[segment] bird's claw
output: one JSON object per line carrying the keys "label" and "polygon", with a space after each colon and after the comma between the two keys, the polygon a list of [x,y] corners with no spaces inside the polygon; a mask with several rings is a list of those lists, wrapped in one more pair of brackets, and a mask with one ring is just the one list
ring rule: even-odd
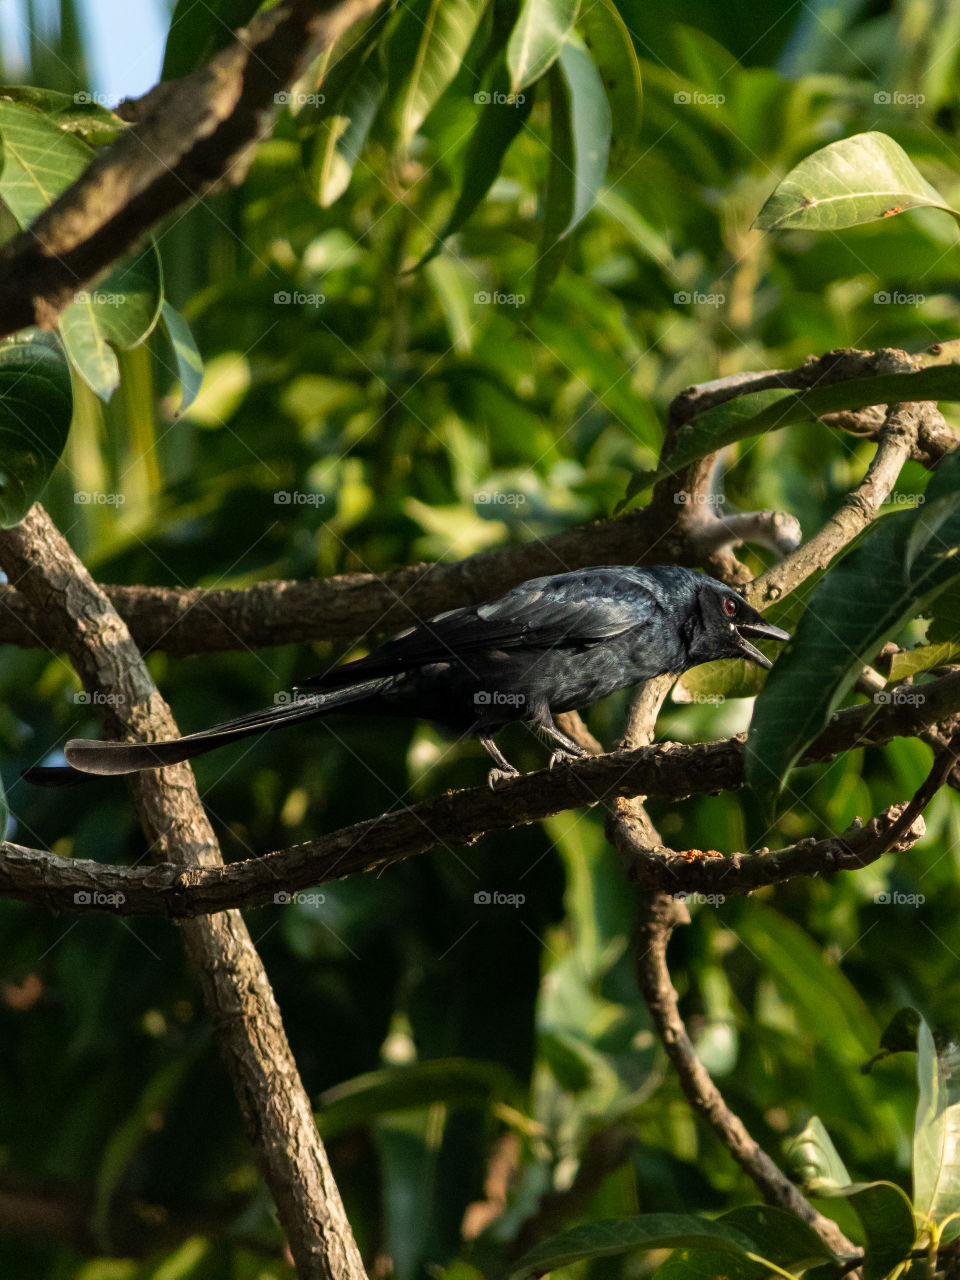
{"label": "bird's claw", "polygon": [[510,769],[496,768],[491,769],[488,773],[488,784],[491,790],[496,792],[500,784],[511,781],[520,776],[519,770],[511,767]]}
{"label": "bird's claw", "polygon": [[573,752],[559,749],[551,754],[548,764],[548,769],[553,770],[558,764],[568,764],[588,754],[586,752],[574,754]]}

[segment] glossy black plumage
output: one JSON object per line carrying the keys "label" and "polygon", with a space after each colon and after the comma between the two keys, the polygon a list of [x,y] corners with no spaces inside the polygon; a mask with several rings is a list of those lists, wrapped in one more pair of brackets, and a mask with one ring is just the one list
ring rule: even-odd
{"label": "glossy black plumage", "polygon": [[528,721],[559,745],[554,758],[583,753],[553,722],[553,714],[585,707],[611,693],[667,672],[678,674],[701,663],[724,657],[746,657],[768,667],[771,663],[750,643],[749,636],[787,640],[787,633],[768,624],[735,591],[702,574],[679,567],[600,566],[530,580],[492,600],[443,613],[394,637],[366,658],[345,664],[306,682],[290,701],[169,742],[146,744],[70,740],[64,751],[73,770],[29,770],[30,781],[57,783],[73,780],[75,770],[85,774],[117,774],[176,763],[237,739],[336,712],[405,716],[431,720],[455,734],[470,733],[480,738],[498,766],[490,780],[516,772],[493,743],[493,734],[510,721]]}

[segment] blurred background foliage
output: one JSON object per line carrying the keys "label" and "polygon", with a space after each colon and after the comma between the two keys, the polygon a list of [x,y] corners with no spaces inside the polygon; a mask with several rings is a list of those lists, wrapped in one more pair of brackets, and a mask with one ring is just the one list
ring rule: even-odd
{"label": "blurred background foliage", "polygon": [[[201,394],[183,416],[172,350],[163,333],[120,355],[121,386],[106,405],[78,381],[71,439],[43,501],[101,582],[244,587],[263,579],[381,570],[535,538],[612,511],[633,471],[655,464],[668,401],[686,385],[743,370],[785,369],[838,345],[923,347],[958,336],[956,228],[931,209],[837,234],[763,236],[749,226],[778,179],[817,146],[865,129],[889,132],[954,207],[960,203],[957,8],[947,0],[904,3],[615,5],[643,76],[643,128],[630,140],[610,85],[615,148],[595,207],[572,233],[552,288],[534,309],[552,126],[546,79],[527,88],[534,98],[488,196],[441,252],[419,270],[471,173],[468,145],[518,7],[439,3],[472,27],[449,80],[421,121],[408,81],[428,6],[400,4],[368,22],[323,69],[326,102],[291,101],[240,188],[211,197],[158,230],[166,294],[190,322],[207,368]],[[588,810],[324,888],[323,900],[250,913],[306,1085],[317,1101],[351,1222],[374,1275],[492,1274],[546,1231],[631,1212],[719,1209],[756,1199],[754,1190],[687,1107],[652,1034],[630,971],[631,890],[603,836],[601,815]],[[0,900],[0,1188],[25,1198],[19,1228],[0,1220],[0,1274],[112,1280],[290,1275],[174,926],[158,920],[52,919],[26,905]],[[890,1014],[908,1002],[949,1031],[958,999],[958,797],[941,792],[928,811],[928,835],[909,853],[829,882],[801,880],[694,912],[670,954],[700,1055],[756,1138],[774,1155],[812,1112],[821,1116],[854,1177],[907,1181],[914,1077],[902,1055],[860,1075]],[[269,851],[486,775],[479,747],[444,743],[429,727],[340,720],[197,760],[198,784],[230,859]],[[14,840],[77,856],[136,863],[146,851],[124,788],[104,782],[70,793],[30,791],[16,778],[67,737],[98,732],[67,663],[44,652],[5,651],[0,726]],[[735,850],[838,829],[912,793],[930,764],[930,749],[911,739],[799,774],[801,801],[767,832],[748,795],[703,796],[651,814],[672,847]],[[863,473],[874,446],[805,425],[727,450],[725,494],[735,508],[786,508],[813,534]],[[317,645],[184,658],[150,655],[153,673],[187,732],[253,707],[346,651]],[[165,55],[165,75],[183,74],[211,54],[257,4],[180,2]],[[89,88],[76,5],[60,0],[60,22],[32,42],[26,82],[71,94]],[[346,175],[329,153],[337,84],[367,68],[367,140]],[[666,707],[658,732],[685,741],[727,736],[748,723],[749,699]],[[614,699],[587,717],[604,743],[614,742],[626,702]],[[542,750],[521,731],[504,749],[529,769]],[[599,1277],[638,1272],[630,1257],[581,1266]],[[899,492],[922,490],[926,474],[909,464]],[[924,897],[921,906],[876,903],[888,891]],[[519,907],[476,901],[491,891],[524,897]],[[123,495],[123,504],[77,502],[79,492]],[[876,293],[920,295],[913,303],[875,303]],[[768,553],[743,552],[756,571]]]}

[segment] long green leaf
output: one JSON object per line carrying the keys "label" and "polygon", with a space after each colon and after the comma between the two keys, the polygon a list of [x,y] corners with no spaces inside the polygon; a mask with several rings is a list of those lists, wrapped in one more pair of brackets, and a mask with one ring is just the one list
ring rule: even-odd
{"label": "long green leaf", "polygon": [[752,1252],[752,1242],[749,1237],[734,1229],[693,1215],[662,1213],[603,1221],[579,1227],[541,1242],[521,1258],[511,1274],[511,1280],[524,1280],[582,1260],[616,1255],[633,1249],[649,1250],[676,1247],[714,1247],[740,1255]]}
{"label": "long green leaf", "polygon": [[90,93],[67,94],[52,90],[30,86],[0,85],[0,100],[7,100],[36,110],[53,120],[62,131],[77,135],[95,147],[114,140],[118,134],[129,128],[128,123],[113,111],[97,102]]}
{"label": "long green leaf", "polygon": [[26,227],[68,185],[79,175],[91,160],[93,152],[80,138],[61,129],[39,111],[27,106],[0,99],[0,136],[3,142],[4,164],[0,179],[0,195],[19,224]]}
{"label": "long green leaf", "polygon": [[802,1131],[791,1139],[786,1149],[786,1161],[791,1174],[798,1180],[806,1192],[818,1194],[852,1185],[849,1174],[826,1129],[818,1116],[812,1116]]}
{"label": "long green leaf", "polygon": [[517,93],[546,73],[559,56],[576,18],[578,0],[525,0],[507,44],[506,58],[511,77],[511,91]]}
{"label": "long green leaf", "polygon": [[181,401],[179,412],[184,413],[196,398],[202,384],[204,372],[203,360],[186,319],[168,302],[164,300],[161,313],[163,326],[172,346],[181,387]]}
{"label": "long green leaf", "polygon": [[863,1267],[864,1280],[883,1280],[910,1256],[917,1239],[916,1223],[910,1201],[901,1188],[890,1182],[878,1181],[857,1184],[818,1193],[830,1197],[847,1199],[860,1220],[866,1240],[866,1246]]}
{"label": "long green leaf", "polygon": [[69,371],[59,345],[53,336],[34,329],[28,329],[0,343],[0,526],[9,527],[19,522],[45,486],[65,445],[72,414],[72,396]]}
{"label": "long green leaf", "polygon": [[639,473],[631,480],[624,503],[628,502],[640,492],[693,462],[745,437],[799,423],[816,421],[825,415],[842,410],[855,410],[874,405],[923,400],[960,400],[960,364],[924,368],[911,372],[879,375],[798,391],[775,388],[738,396],[703,412],[682,427],[671,452],[655,471]]}
{"label": "long green leaf", "polygon": [[317,131],[310,169],[319,204],[324,208],[330,207],[347,188],[383,97],[384,85],[368,62],[359,67],[353,80],[335,114],[322,120]]}
{"label": "long green leaf", "polygon": [[813,153],[800,163],[780,183],[760,210],[755,226],[765,230],[803,229],[835,230],[896,215],[906,210],[925,206],[939,208],[960,220],[960,216],[922,176],[899,145],[883,132],[868,132],[835,142]]}
{"label": "long green leaf", "polygon": [[533,86],[524,94],[511,94],[506,64],[500,56],[488,81],[489,87],[476,95],[480,109],[479,119],[467,146],[462,184],[454,207],[437,236],[435,243],[417,266],[423,266],[439,253],[446,239],[460,229],[484,198],[498,175],[508,148],[521,131],[532,109],[536,90]]}
{"label": "long green leaf", "polygon": [[926,518],[926,506],[887,516],[870,528],[855,549],[829,569],[810,596],[808,606],[791,641],[774,666],[756,703],[746,748],[747,783],[762,794],[775,798],[783,791],[786,776],[811,741],[820,733],[880,644],[924,609],[960,572],[960,455],[946,458],[936,475],[938,498],[947,488],[952,489],[953,510],[906,570],[908,543]]}
{"label": "long green leaf", "polygon": [[611,143],[611,159],[617,164],[632,163],[635,158],[634,147],[641,123],[643,103],[641,69],[631,35],[613,0],[593,0],[579,12],[578,24],[591,57],[599,72],[616,126]]}
{"label": "long green leaf", "polygon": [[938,1051],[929,1027],[921,1019],[917,1039],[917,1067],[919,1092],[914,1135],[914,1201],[917,1214],[937,1222],[960,1210],[960,1049],[954,1043]]}
{"label": "long green leaf", "polygon": [[396,99],[398,130],[402,143],[408,143],[458,72],[488,0],[427,0],[424,4],[405,6],[391,44],[394,58],[401,56],[411,45],[411,31],[416,33],[416,47],[411,67],[399,87]]}

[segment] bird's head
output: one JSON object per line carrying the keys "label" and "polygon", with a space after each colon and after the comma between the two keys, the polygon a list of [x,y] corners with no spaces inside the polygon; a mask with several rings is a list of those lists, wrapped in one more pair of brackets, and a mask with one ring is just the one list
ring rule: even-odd
{"label": "bird's head", "polygon": [[690,618],[691,628],[687,638],[692,665],[722,658],[745,658],[769,669],[774,664],[750,640],[757,639],[790,640],[790,633],[769,623],[738,594],[727,586],[709,577],[702,576],[702,584],[698,593],[698,607]]}

